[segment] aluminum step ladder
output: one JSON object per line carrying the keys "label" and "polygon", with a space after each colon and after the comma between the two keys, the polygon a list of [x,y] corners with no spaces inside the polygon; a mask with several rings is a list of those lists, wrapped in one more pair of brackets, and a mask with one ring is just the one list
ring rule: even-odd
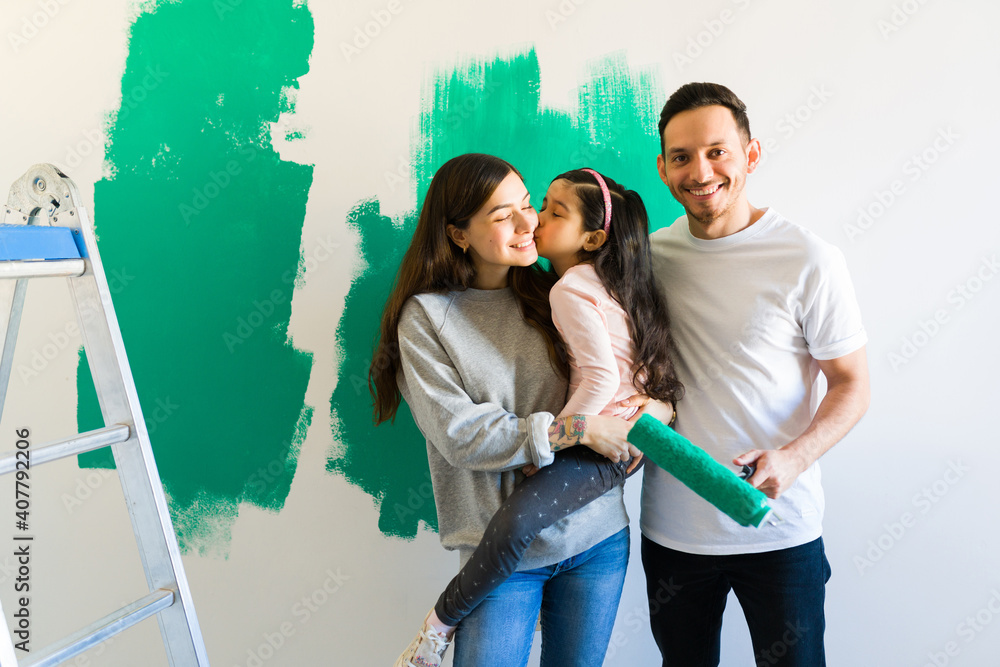
{"label": "aluminum step ladder", "polygon": [[[139,599],[50,646],[24,654],[18,661],[8,626],[0,639],[0,667],[58,665],[150,616],[156,615],[171,667],[208,666],[207,655],[174,532],[98,250],[93,226],[74,183],[50,164],[33,165],[11,188],[7,204],[0,209],[0,415],[5,401],[12,366],[14,349],[29,277],[66,277],[106,427],[29,450],[31,466],[111,445],[150,592]],[[0,456],[0,475],[24,470],[24,455],[17,450]],[[14,537],[30,540],[28,532]]]}

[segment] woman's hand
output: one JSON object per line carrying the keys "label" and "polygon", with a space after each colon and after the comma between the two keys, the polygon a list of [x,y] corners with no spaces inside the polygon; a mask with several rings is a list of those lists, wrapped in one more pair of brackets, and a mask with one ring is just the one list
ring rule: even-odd
{"label": "woman's hand", "polygon": [[[634,420],[627,421],[617,417],[573,415],[569,417],[558,418],[549,426],[549,438],[551,450],[556,452],[567,447],[583,444],[615,463],[632,459],[627,472],[631,472],[642,458],[642,453],[626,440]],[[521,469],[524,474],[530,476],[538,472],[538,468],[533,465],[528,465]],[[642,396],[644,402],[659,403]],[[672,414],[672,408],[668,411]]]}
{"label": "woman's hand", "polygon": [[567,447],[582,444],[615,462],[630,459],[630,446],[626,439],[631,426],[630,422],[616,417],[572,415],[568,417],[556,418],[549,427],[549,438],[551,450],[556,452]]}
{"label": "woman's hand", "polygon": [[627,440],[627,435],[633,424],[617,417],[603,416],[587,416],[586,421],[586,427],[580,442],[613,462],[625,461],[632,457],[633,448]]}

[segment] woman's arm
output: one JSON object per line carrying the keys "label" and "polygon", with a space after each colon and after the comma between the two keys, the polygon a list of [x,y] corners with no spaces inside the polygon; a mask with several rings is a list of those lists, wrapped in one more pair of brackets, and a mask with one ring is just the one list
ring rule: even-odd
{"label": "woman's arm", "polygon": [[574,416],[557,418],[549,427],[549,438],[553,452],[572,446],[582,444],[616,462],[627,459],[631,456],[627,436],[632,424],[620,417],[572,415]]}
{"label": "woman's arm", "polygon": [[[555,419],[549,427],[549,438],[553,452],[559,451],[568,447],[582,444],[616,462],[633,458],[627,470],[628,474],[636,467],[642,457],[642,453],[627,441],[627,435],[633,423],[617,417],[574,415]],[[529,464],[522,469],[523,473],[530,476],[538,472],[540,466]]]}
{"label": "woman's arm", "polygon": [[422,306],[412,299],[403,309],[399,326],[399,350],[401,361],[400,389],[421,432],[452,466],[481,471],[505,471],[531,464],[541,467],[553,462],[553,451],[549,444],[549,428],[554,418],[551,413],[539,412],[520,418],[496,403],[475,403],[466,391],[461,377],[438,336],[437,327]]}

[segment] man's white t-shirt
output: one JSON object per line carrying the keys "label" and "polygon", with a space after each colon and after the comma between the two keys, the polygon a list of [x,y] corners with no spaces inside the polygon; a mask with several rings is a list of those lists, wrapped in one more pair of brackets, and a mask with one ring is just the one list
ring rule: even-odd
{"label": "man's white t-shirt", "polygon": [[[867,339],[843,253],[770,209],[756,222],[740,232],[720,239],[704,240],[692,236],[686,216],[651,235],[655,272],[666,293],[673,334],[679,349],[678,374],[687,391],[677,407],[676,430],[735,471],[732,459],[750,449],[778,449],[805,431],[823,394],[817,361],[838,358],[863,347]],[[664,471],[647,461],[642,492],[641,531],[648,538],[664,547],[695,554],[720,555],[763,552],[801,545],[820,537],[824,505],[819,464],[815,462],[779,499],[768,502],[783,521],[776,526],[765,522],[759,529],[741,526]]]}

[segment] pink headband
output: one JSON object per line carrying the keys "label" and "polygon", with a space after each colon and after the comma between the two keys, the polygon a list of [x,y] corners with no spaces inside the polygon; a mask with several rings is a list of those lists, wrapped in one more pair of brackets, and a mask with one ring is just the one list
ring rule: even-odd
{"label": "pink headband", "polygon": [[601,189],[603,194],[605,214],[604,229],[605,233],[609,235],[612,211],[611,202],[611,196],[606,183],[602,176],[597,172],[589,168],[585,168],[580,170],[589,173],[595,177]]}

